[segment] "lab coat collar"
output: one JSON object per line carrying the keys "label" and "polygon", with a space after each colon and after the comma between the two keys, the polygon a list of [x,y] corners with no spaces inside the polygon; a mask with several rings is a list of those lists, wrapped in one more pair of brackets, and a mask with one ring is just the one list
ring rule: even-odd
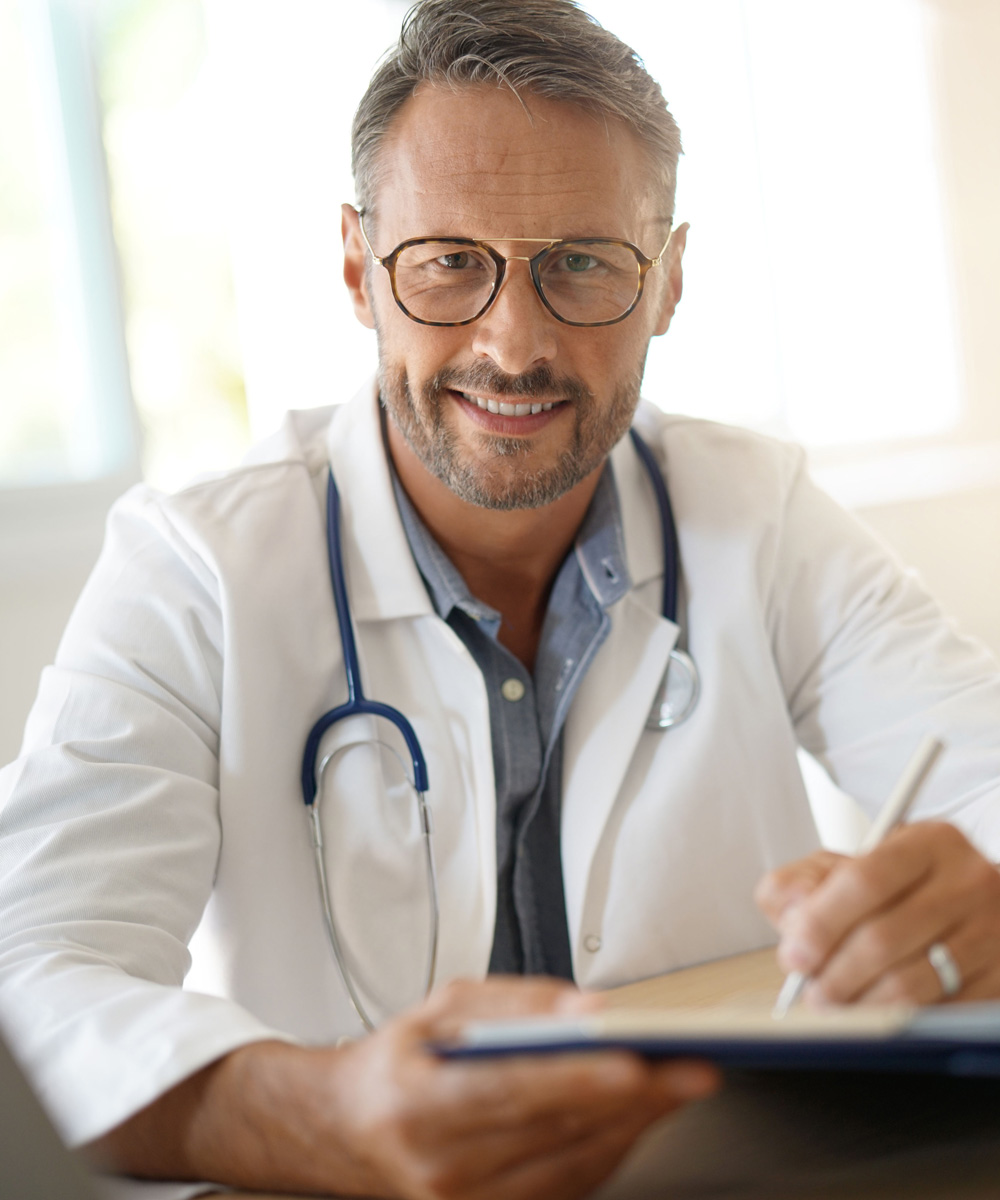
{"label": "lab coat collar", "polygon": [[[627,433],[614,447],[610,456],[618,493],[625,544],[625,554],[633,589],[663,575],[663,556],[661,527],[657,512],[656,496],[647,472]],[[643,401],[638,409],[634,423],[637,430],[648,443],[666,477],[667,473],[661,454],[662,434],[657,428],[657,421],[662,421],[662,416]]]}
{"label": "lab coat collar", "polygon": [[433,614],[433,606],[412,555],[396,503],[380,425],[377,384],[373,379],[346,405],[335,411],[328,435],[329,459],[341,497],[341,541],[354,621],[379,621]]}

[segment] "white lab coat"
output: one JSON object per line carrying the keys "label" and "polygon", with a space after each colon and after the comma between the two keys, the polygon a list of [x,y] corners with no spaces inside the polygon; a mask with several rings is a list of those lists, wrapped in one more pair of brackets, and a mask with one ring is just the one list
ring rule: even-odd
{"label": "white lab coat", "polygon": [[[304,738],[317,717],[345,699],[341,649],[327,569],[323,498],[329,461],[341,488],[343,553],[367,692],[409,715],[428,759],[441,908],[438,980],[486,973],[493,934],[496,884],[494,791],[487,692],[463,643],[434,612],[398,520],[371,388],[342,409],[295,414],[246,466],[168,498],[137,487],[114,508],[102,557],[82,596],[29,720],[22,757],[1,775],[0,1012],[47,1103],[72,1142],[96,1137],[200,1066],[242,1043],[270,1035],[323,1043],[360,1031],[326,944],[298,775]],[[994,858],[1000,851],[1000,680],[986,651],[955,634],[920,587],[869,535],[810,484],[798,449],[733,429],[641,408],[637,423],[663,464],[676,514],[685,590],[688,646],[702,673],[701,704],[687,723],[662,735],[643,726],[679,630],[660,615],[661,534],[648,478],[627,438],[612,451],[633,589],[610,610],[611,630],[580,688],[565,728],[562,858],[574,974],[583,987],[609,986],[769,943],[773,934],[750,900],[753,885],[765,870],[814,849],[818,842],[795,756],[802,743],[865,805],[875,808],[925,731],[944,734],[950,749],[921,798],[920,812],[952,817]],[[359,789],[328,810],[327,861],[338,919],[360,980],[394,1006],[416,998],[425,952],[423,894],[392,883],[394,858],[381,801]],[[181,989],[193,940],[199,991]],[[357,730],[329,734],[328,749]]]}

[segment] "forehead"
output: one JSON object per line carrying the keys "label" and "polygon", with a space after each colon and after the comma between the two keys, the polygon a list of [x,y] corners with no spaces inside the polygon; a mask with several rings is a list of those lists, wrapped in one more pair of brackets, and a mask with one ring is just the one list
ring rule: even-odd
{"label": "forehead", "polygon": [[423,84],[400,110],[379,153],[376,205],[380,230],[393,244],[408,237],[445,233],[469,236],[552,236],[605,235],[641,239],[661,218],[651,165],[637,137],[619,121],[594,114],[572,104],[534,96],[516,97],[507,88],[479,85],[457,89]]}

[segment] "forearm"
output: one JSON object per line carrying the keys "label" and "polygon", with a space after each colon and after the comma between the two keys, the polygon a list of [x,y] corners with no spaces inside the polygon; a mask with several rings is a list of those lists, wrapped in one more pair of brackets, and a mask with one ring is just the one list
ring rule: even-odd
{"label": "forearm", "polygon": [[374,1035],[342,1048],[304,1049],[273,1041],[247,1045],[197,1073],[91,1146],[104,1165],[139,1176],[212,1181],[256,1190],[406,1198],[474,1194],[484,1200],[574,1198],[584,1195],[610,1174],[647,1125],[686,1101],[715,1090],[717,1074],[705,1065],[676,1063],[654,1067],[626,1054],[518,1057],[487,1064],[444,1062],[427,1050],[427,1042],[453,1036],[466,1020],[513,1015],[590,1012],[598,1002],[557,981],[498,978],[480,983],[456,982],[434,992],[420,1007],[387,1022]]}
{"label": "forearm", "polygon": [[345,1103],[337,1049],[305,1049],[276,1041],[263,1041],[244,1046],[196,1073],[86,1148],[103,1169],[142,1177],[208,1181],[248,1188],[286,1190],[309,1193],[373,1194],[374,1181],[337,1139],[338,1111]]}

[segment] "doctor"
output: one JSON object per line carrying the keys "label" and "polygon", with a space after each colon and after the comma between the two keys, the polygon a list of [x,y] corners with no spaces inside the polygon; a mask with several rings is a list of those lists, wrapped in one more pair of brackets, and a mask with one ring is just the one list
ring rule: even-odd
{"label": "doctor", "polygon": [[[782,965],[813,973],[812,1002],[1000,996],[1000,804],[1000,681],[988,654],[955,634],[916,583],[867,534],[812,487],[793,448],[638,405],[648,339],[666,332],[680,297],[686,227],[672,221],[678,134],[657,87],[628,51],[564,0],[423,0],[363,99],[353,133],[359,207],[344,207],[345,276],[359,320],[379,331],[379,382],[339,410],[299,413],[241,469],[168,498],[137,489],[115,509],[105,550],[41,688],[20,760],[4,772],[0,888],[0,1012],[66,1135],[127,1173],[267,1188],[382,1196],[554,1197],[583,1195],[611,1172],[649,1122],[717,1085],[707,1065],[648,1066],[623,1055],[468,1067],[439,1064],[421,1048],[471,1014],[581,1009],[600,1002],[571,986],[595,989],[769,943],[778,924]],[[950,745],[913,824],[857,864],[820,852],[794,755],[804,744],[864,803],[876,808],[923,732],[938,732]],[[304,774],[319,784],[326,918],[299,781],[306,733],[347,698],[345,646],[327,568],[329,534],[340,550],[364,694],[406,715],[426,763],[432,872],[425,871],[421,827],[405,780],[384,789],[378,775],[411,754],[390,720],[355,715],[324,730]],[[697,663],[701,696],[686,719],[663,732],[646,725],[675,647]],[[681,576],[676,620],[661,615],[665,550],[644,445],[670,488]],[[181,990],[192,946],[197,989]],[[438,987],[421,1001],[430,957]],[[325,515],[332,473],[340,509]]]}

